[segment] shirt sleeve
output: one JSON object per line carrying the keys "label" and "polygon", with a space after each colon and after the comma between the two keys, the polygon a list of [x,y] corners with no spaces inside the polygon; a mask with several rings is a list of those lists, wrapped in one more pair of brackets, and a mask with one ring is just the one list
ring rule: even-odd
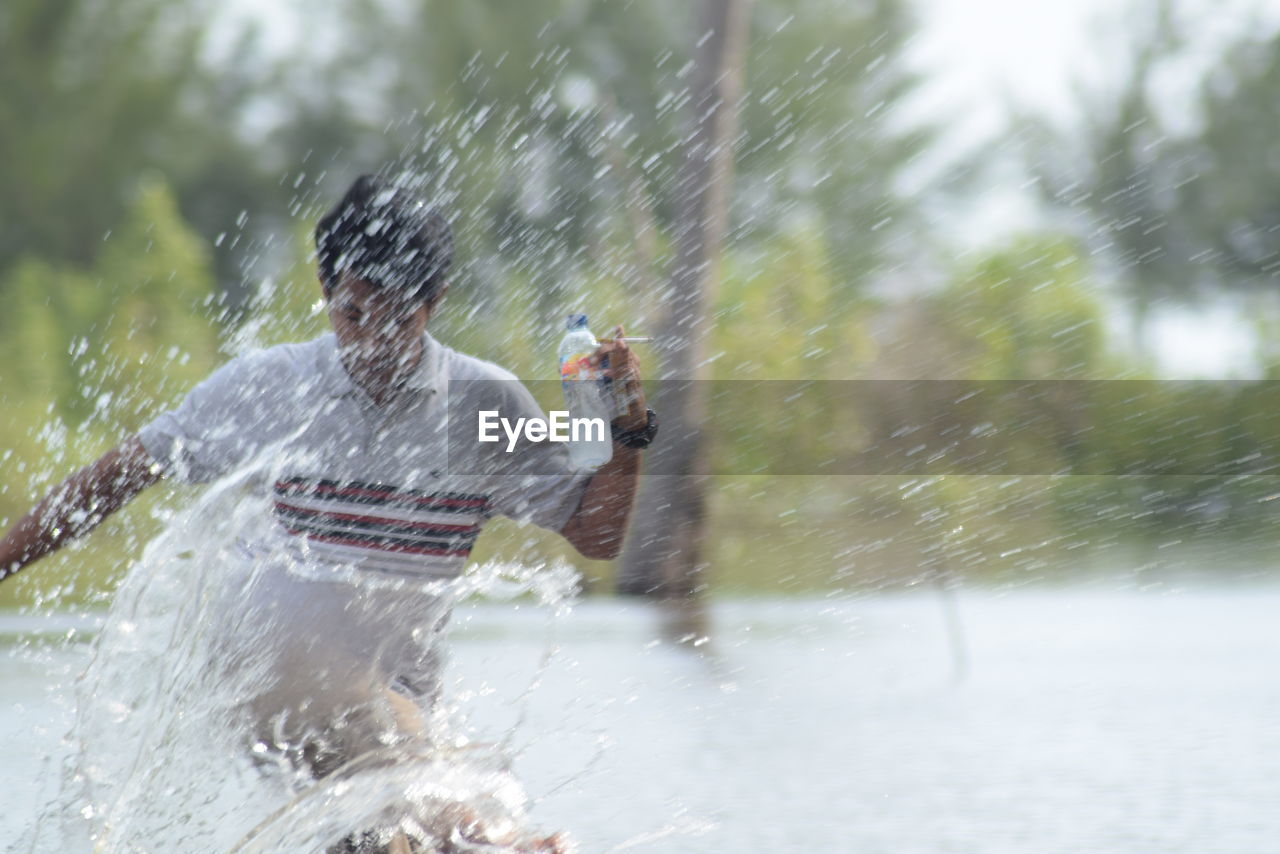
{"label": "shirt sleeve", "polygon": [[[593,472],[573,469],[564,443],[520,441],[511,453],[493,454],[496,459],[491,501],[491,511],[517,521],[529,521],[541,527],[558,532],[562,530],[579,506]],[[516,379],[501,381],[503,403],[502,416],[513,420],[520,417],[545,419],[546,415],[526,387]]]}
{"label": "shirt sleeve", "polygon": [[271,417],[272,398],[267,381],[271,372],[260,352],[236,358],[221,367],[191,390],[177,407],[158,416],[139,430],[139,439],[150,456],[163,467],[168,475],[188,483],[207,483],[235,469],[253,456],[263,443],[263,421]]}

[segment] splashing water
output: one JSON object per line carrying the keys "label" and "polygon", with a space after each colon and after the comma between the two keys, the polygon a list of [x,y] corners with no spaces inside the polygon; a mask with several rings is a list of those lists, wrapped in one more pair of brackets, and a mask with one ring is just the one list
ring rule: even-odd
{"label": "splashing water", "polygon": [[362,841],[386,845],[399,834],[430,851],[487,852],[528,850],[490,841],[517,838],[524,815],[525,795],[499,756],[482,744],[471,750],[448,751],[389,749],[363,755],[311,787],[264,820],[230,850],[239,854],[267,854],[271,852],[320,851],[349,835],[353,827],[363,828]]}
{"label": "splashing water", "polygon": [[[526,796],[509,769],[506,744],[472,743],[461,733],[456,711],[438,701],[444,628],[455,602],[474,596],[501,599],[532,596],[555,622],[567,613],[577,588],[572,567],[485,563],[451,580],[388,577],[316,561],[270,521],[266,499],[249,494],[242,474],[224,478],[169,523],[123,580],[98,638],[92,660],[76,685],[77,715],[66,748],[59,795],[42,811],[25,849],[32,852],[180,850],[184,852],[322,852],[352,850],[499,851],[565,850],[566,842],[537,842],[527,829]],[[413,848],[385,848],[397,835]]]}

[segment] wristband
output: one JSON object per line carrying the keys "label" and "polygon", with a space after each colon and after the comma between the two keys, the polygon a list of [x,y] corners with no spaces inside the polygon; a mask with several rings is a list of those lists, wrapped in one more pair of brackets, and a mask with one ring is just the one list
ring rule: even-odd
{"label": "wristband", "polygon": [[625,447],[635,449],[644,449],[651,444],[657,433],[659,424],[655,411],[651,408],[646,410],[647,422],[644,427],[633,430],[623,430],[615,424],[611,423],[611,432],[613,441]]}

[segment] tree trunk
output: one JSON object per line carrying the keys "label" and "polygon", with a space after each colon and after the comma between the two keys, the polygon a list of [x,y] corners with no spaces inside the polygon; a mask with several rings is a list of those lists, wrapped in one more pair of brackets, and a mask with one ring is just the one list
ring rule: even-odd
{"label": "tree trunk", "polygon": [[644,477],[632,531],[624,552],[618,585],[621,594],[657,596],[668,603],[669,633],[682,641],[703,636],[706,628],[700,598],[704,588],[701,549],[704,537],[707,478],[706,451],[702,429],[708,409],[704,382],[710,307],[718,257],[724,237],[747,34],[748,0],[703,0],[696,40],[694,77],[691,84],[690,123],[679,180],[673,266],[666,298],[667,312],[658,329],[663,364],[654,405],[660,414],[662,435],[651,453],[648,469],[663,473]]}

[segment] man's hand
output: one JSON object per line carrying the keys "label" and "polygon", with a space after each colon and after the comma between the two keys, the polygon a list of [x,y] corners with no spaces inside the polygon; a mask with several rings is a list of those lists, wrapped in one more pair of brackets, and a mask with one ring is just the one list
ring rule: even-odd
{"label": "man's hand", "polygon": [[647,426],[647,410],[638,359],[635,354],[622,339],[624,335],[623,327],[619,325],[612,330],[610,339],[600,345],[590,358],[593,368],[600,369],[605,377],[611,379],[617,400],[622,404],[621,410],[613,419],[614,425],[624,430],[639,430]]}
{"label": "man's hand", "polygon": [[0,539],[0,579],[5,578],[56,549],[69,540],[87,533],[143,490],[161,478],[161,469],[149,456],[135,436],[111,450],[96,462],[76,473],[52,492]]}
{"label": "man's hand", "polygon": [[[640,464],[641,451],[614,443],[611,460],[596,471],[588,484],[580,505],[561,532],[580,553],[591,559],[614,559],[620,552],[635,496]],[[649,423],[637,356],[621,339],[624,329],[618,325],[612,332],[612,339],[602,344],[591,356],[592,364],[612,380],[617,398],[625,403],[625,410],[612,420],[622,430],[641,430]]]}

